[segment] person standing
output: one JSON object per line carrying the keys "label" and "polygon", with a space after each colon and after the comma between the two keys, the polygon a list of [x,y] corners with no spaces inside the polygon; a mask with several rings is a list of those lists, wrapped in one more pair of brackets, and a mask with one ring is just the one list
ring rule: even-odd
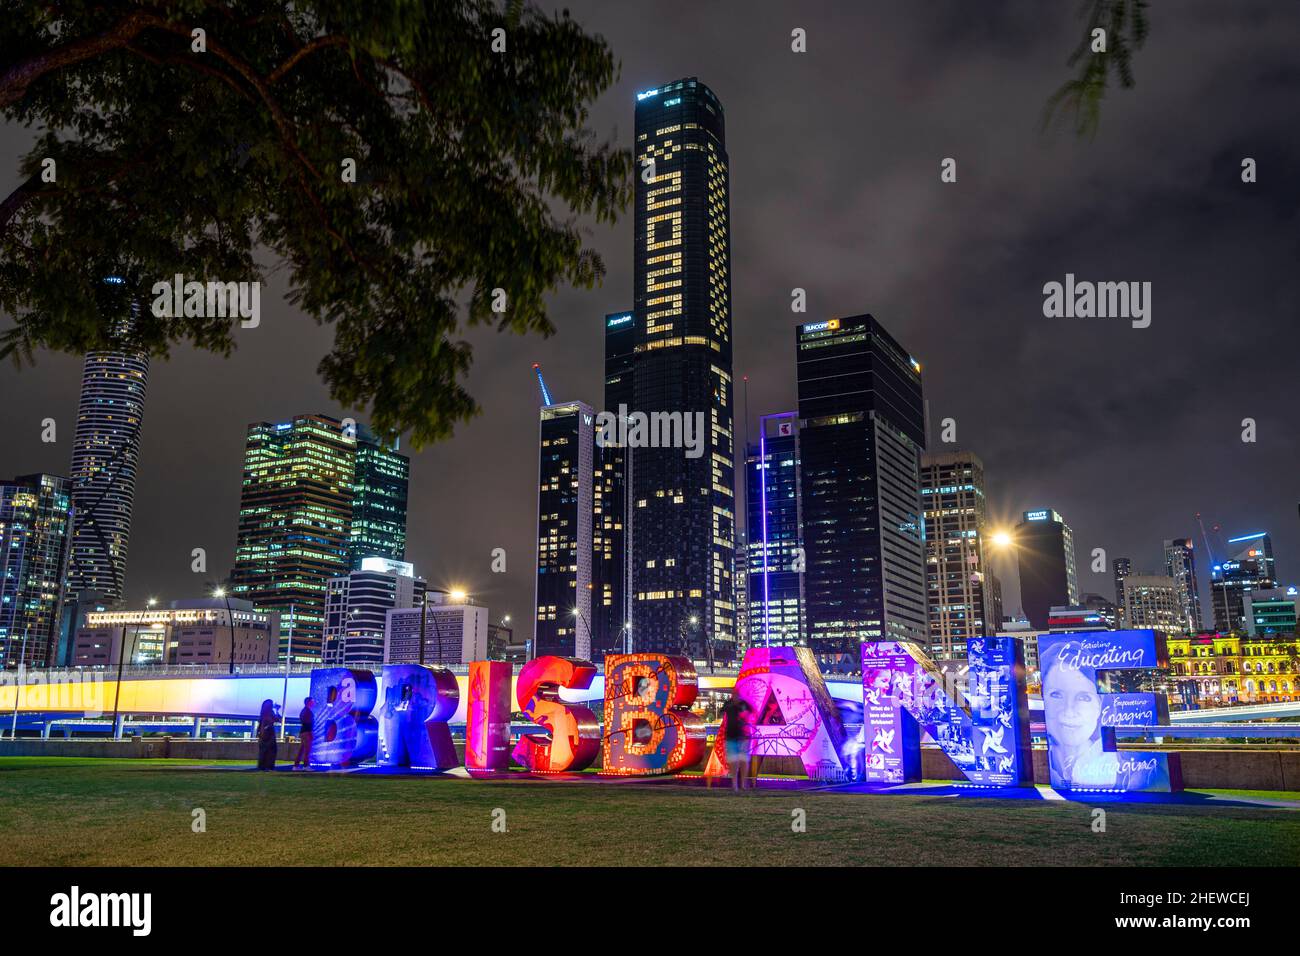
{"label": "person standing", "polygon": [[304,698],[304,706],[299,716],[300,724],[300,743],[292,769],[296,770],[301,762],[303,769],[310,770],[310,759],[312,744],[314,736],[314,714],[312,697]]}
{"label": "person standing", "polygon": [[265,699],[262,705],[256,732],[256,736],[258,743],[258,770],[274,770],[277,753],[276,724],[274,705],[272,699]]}
{"label": "person standing", "polygon": [[750,731],[747,716],[753,712],[749,704],[737,695],[733,695],[722,707],[722,730],[725,740],[725,754],[733,785],[733,790],[738,791],[748,785],[750,757],[749,750]]}

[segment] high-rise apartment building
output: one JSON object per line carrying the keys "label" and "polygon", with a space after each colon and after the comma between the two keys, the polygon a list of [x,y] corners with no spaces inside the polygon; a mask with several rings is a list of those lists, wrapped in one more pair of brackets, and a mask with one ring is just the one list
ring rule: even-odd
{"label": "high-rise apartment building", "polygon": [[1271,539],[1266,532],[1260,532],[1229,539],[1230,557],[1213,567],[1211,584],[1215,629],[1222,633],[1233,632],[1246,633],[1248,629],[1245,613],[1244,595],[1252,591],[1273,589],[1277,582]]}
{"label": "high-rise apartment building", "polygon": [[749,548],[744,562],[747,579],[748,646],[805,644],[803,574],[805,563],[800,522],[798,413],[789,412],[759,417],[760,441],[749,446],[746,458],[746,533]]}
{"label": "high-rise apartment building", "polygon": [[1175,580],[1184,623],[1182,627],[1184,633],[1196,634],[1203,628],[1200,597],[1195,562],[1194,545],[1189,537],[1164,540],[1165,573]]}
{"label": "high-rise apartment building", "polygon": [[920,365],[870,314],[807,323],[796,328],[801,488],[808,643],[825,663],[854,666],[862,641],[902,640],[928,644],[926,584],[920,492],[920,456],[926,441]]}
{"label": "high-rise apartment building", "polygon": [[702,453],[694,457],[676,443],[634,448],[631,484],[631,621],[637,650],[681,652],[726,662],[735,657],[734,583],[735,509],[729,207],[729,169],[723,108],[713,91],[693,77],[636,94],[634,157],[640,174],[635,183],[634,238],[634,290],[635,360],[632,413],[676,413],[704,434]]}
{"label": "high-rise apartment building", "polygon": [[66,478],[45,474],[33,474],[0,483],[0,667],[49,667],[59,663],[55,658],[58,645],[60,613],[73,536],[72,483]]}
{"label": "high-rise apartment building", "polygon": [[278,611],[280,618],[279,653],[282,658],[291,651],[293,661],[322,660],[326,597],[329,579],[346,575],[351,567],[351,529],[357,441],[354,433],[337,420],[323,415],[300,415],[287,422],[250,424],[246,439],[236,558],[232,576],[232,593],[251,601],[260,611]]}
{"label": "high-rise apartment building", "polygon": [[1046,629],[1052,606],[1078,606],[1079,600],[1073,532],[1060,515],[1051,509],[1036,509],[1024,512],[1014,531],[1023,610],[1035,629]]}
{"label": "high-rise apartment building", "polygon": [[[72,553],[68,571],[67,594],[95,592],[111,604],[122,601],[149,365],[148,354],[125,347],[121,350],[91,351],[85,355],[77,423],[73,442],[71,480],[74,515]],[[125,341],[133,327],[135,303],[125,318],[115,326],[116,335]],[[107,278],[106,283],[120,283],[116,276]]]}
{"label": "high-rise apartment building", "polygon": [[349,549],[352,569],[360,569],[366,558],[377,557],[401,562],[405,559],[409,476],[409,458],[399,452],[397,442],[387,443],[378,438],[365,425],[356,425],[356,436],[352,515],[349,526]]}
{"label": "high-rise apartment building", "polygon": [[997,634],[1002,624],[1000,589],[988,568],[986,553],[987,507],[983,461],[971,451],[926,453],[921,460],[921,495],[924,508],[930,656],[936,660],[965,660],[968,638]]}
{"label": "high-rise apartment building", "polygon": [[594,546],[596,453],[593,410],[583,402],[544,405],[540,411],[537,546],[537,570],[535,598],[534,654],[591,658],[593,644],[592,624],[595,587],[592,570],[596,555]]}
{"label": "high-rise apartment building", "polygon": [[323,661],[328,666],[378,667],[384,663],[385,628],[388,610],[396,608],[415,608],[422,603],[426,589],[425,579],[415,576],[413,566],[407,562],[372,556],[363,559],[360,567],[344,576],[331,578],[327,584]]}

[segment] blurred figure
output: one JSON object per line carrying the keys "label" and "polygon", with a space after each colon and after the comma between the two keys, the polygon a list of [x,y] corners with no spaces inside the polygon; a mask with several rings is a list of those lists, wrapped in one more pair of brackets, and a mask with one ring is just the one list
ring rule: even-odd
{"label": "blurred figure", "polygon": [[726,759],[732,778],[733,790],[738,791],[749,784],[749,768],[750,764],[749,743],[750,731],[748,717],[753,711],[749,704],[737,695],[733,695],[722,708],[723,726]]}
{"label": "blurred figure", "polygon": [[274,705],[272,699],[265,699],[262,705],[256,732],[256,736],[258,743],[258,770],[274,770],[277,753],[276,717]]}
{"label": "blurred figure", "polygon": [[310,756],[314,732],[314,714],[312,697],[304,698],[304,706],[300,714],[300,744],[292,768],[295,771],[301,764],[304,769],[310,769]]}

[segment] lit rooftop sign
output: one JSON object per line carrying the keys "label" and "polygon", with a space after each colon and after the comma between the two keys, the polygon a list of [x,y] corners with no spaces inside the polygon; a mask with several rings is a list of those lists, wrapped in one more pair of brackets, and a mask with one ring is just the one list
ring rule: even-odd
{"label": "lit rooftop sign", "polygon": [[1024,520],[1029,521],[1046,521],[1049,517],[1049,511],[1045,510],[1040,510],[1038,511],[1026,512],[1024,515]]}
{"label": "lit rooftop sign", "polygon": [[633,315],[632,313],[610,317],[607,321],[607,328],[613,328],[625,325],[633,321]]}
{"label": "lit rooftop sign", "polygon": [[636,93],[638,102],[658,94],[660,91],[656,88],[641,92]]}
{"label": "lit rooftop sign", "polygon": [[822,331],[834,331],[840,329],[840,320],[835,319],[825,321],[807,324],[801,327],[801,332],[808,333]]}

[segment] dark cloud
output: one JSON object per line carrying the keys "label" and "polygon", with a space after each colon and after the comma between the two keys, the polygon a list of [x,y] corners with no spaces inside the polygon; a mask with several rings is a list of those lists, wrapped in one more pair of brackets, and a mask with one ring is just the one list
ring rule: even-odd
{"label": "dark cloud", "polygon": [[[932,418],[955,417],[961,443],[985,458],[994,513],[1005,520],[1030,507],[1055,507],[1075,527],[1082,556],[1097,546],[1154,568],[1163,538],[1197,534],[1195,511],[1230,532],[1272,531],[1284,581],[1300,578],[1295,377],[1300,141],[1294,39],[1300,32],[1300,6],[1264,3],[1150,5],[1150,39],[1134,56],[1135,89],[1109,89],[1095,140],[1039,132],[1043,103],[1071,74],[1065,60],[1084,33],[1074,4],[997,4],[607,3],[566,3],[579,21],[608,39],[622,62],[621,81],[593,108],[593,126],[629,145],[635,91],[689,74],[708,82],[726,105],[732,180],[732,262],[736,376],[749,375],[749,416],[794,406],[792,287],[807,289],[810,317],[872,311],[922,363]],[[525,339],[475,330],[476,362],[469,382],[485,413],[447,442],[412,459],[411,558],[432,581],[464,583],[494,610],[526,623],[532,602],[537,393],[530,363],[540,360],[555,398],[602,399],[602,315],[631,305],[631,217],[614,228],[594,227],[590,237],[609,269],[601,289],[555,294],[556,338]],[[217,567],[233,558],[244,424],[305,411],[335,411],[314,371],[332,336],[282,302],[283,283],[264,296],[262,328],[239,333],[239,350],[230,361],[184,351],[153,368],[128,581],[129,596],[186,597],[201,584],[188,570],[190,548],[205,545]],[[33,371],[3,374],[1,473],[67,470],[80,363],[50,355]],[[1083,279],[1152,281],[1154,324],[1139,331],[1120,320],[1044,319],[1041,288],[1069,272]],[[11,188],[24,130],[0,132],[1,189]],[[51,414],[61,423],[59,445],[41,445],[38,422]],[[1082,589],[1111,593],[1109,575],[1092,576],[1082,561]],[[1239,182],[1243,156],[1259,160],[1259,183]],[[942,158],[958,159],[958,184],[939,183]],[[494,547],[507,548],[508,574],[488,571]],[[1244,417],[1259,421],[1258,444],[1238,440]],[[808,53],[789,52],[792,28],[807,30]],[[1013,574],[1006,604],[1017,607]]]}

